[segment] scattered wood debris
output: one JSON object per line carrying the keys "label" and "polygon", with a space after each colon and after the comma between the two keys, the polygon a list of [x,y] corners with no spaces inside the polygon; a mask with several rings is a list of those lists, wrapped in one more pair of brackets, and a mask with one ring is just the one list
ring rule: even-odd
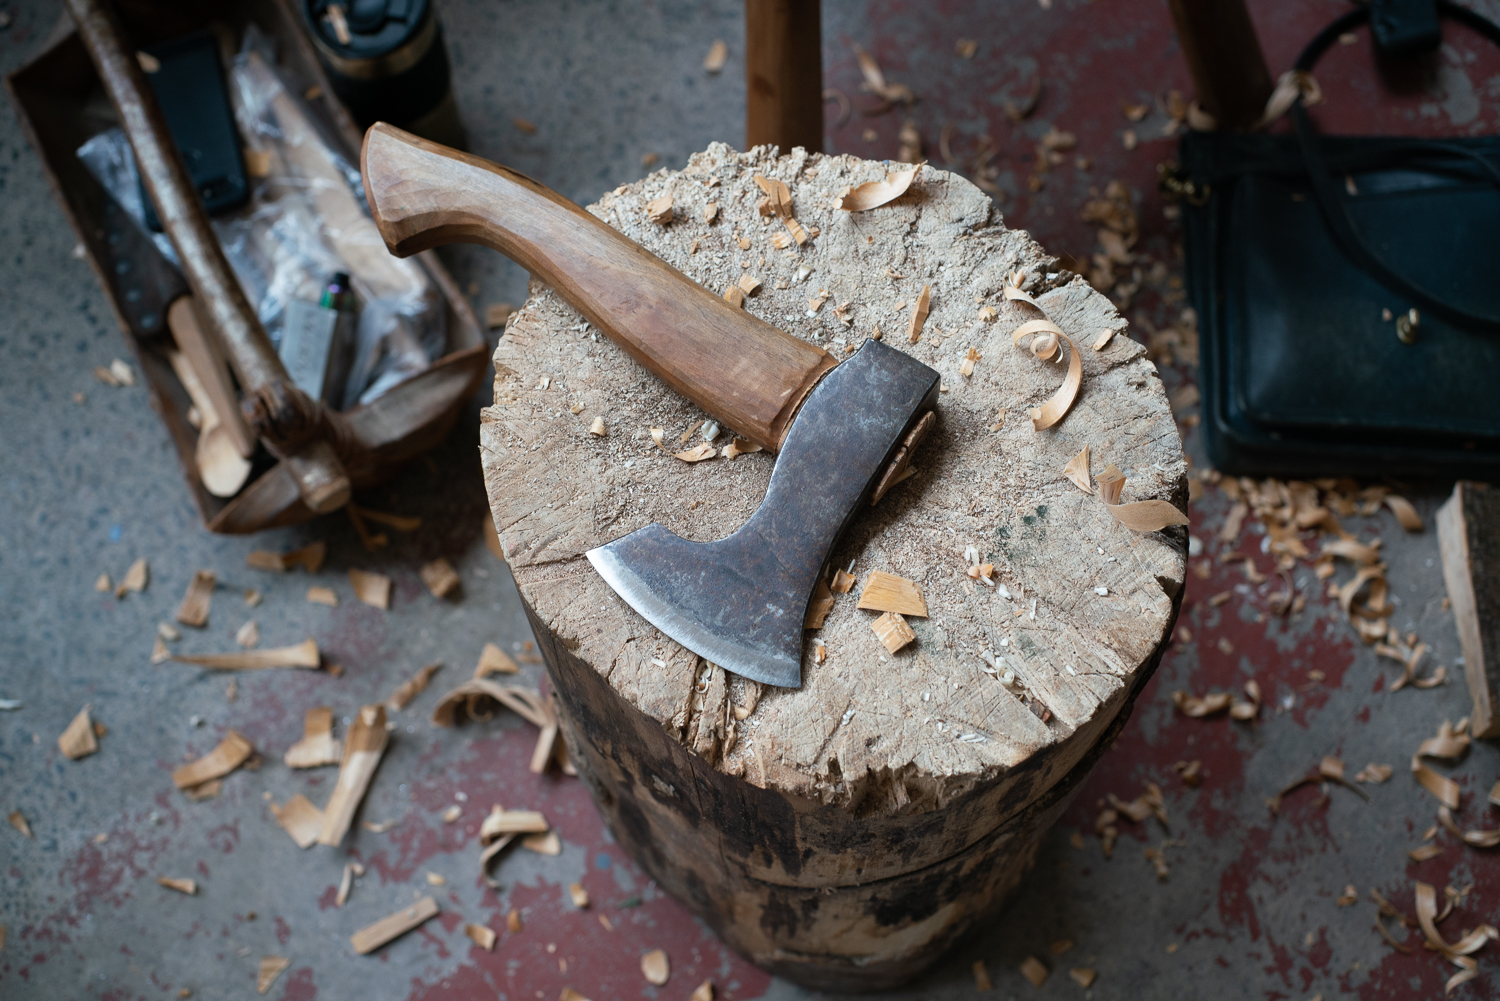
{"label": "scattered wood debris", "polygon": [[972,971],[976,989],[980,991],[988,991],[994,989],[985,964],[983,960],[975,960],[972,965]]}
{"label": "scattered wood debris", "polygon": [[259,965],[257,979],[257,992],[263,995],[268,993],[278,976],[290,966],[291,962],[289,958],[277,956],[262,956]]}
{"label": "scattered wood debris", "polygon": [[849,593],[858,578],[842,569],[836,569],[830,587],[831,591],[835,593]]}
{"label": "scattered wood debris", "polygon": [[1451,810],[1458,810],[1460,802],[1460,787],[1453,780],[1441,775],[1422,762],[1422,757],[1430,757],[1455,760],[1465,754],[1470,744],[1470,738],[1465,731],[1467,719],[1455,727],[1446,720],[1441,724],[1437,736],[1423,741],[1411,759],[1411,769],[1415,778],[1446,807]]}
{"label": "scattered wood debris", "polygon": [[274,803],[270,805],[272,814],[280,825],[292,838],[299,848],[305,849],[316,843],[323,827],[324,813],[298,792],[278,808]]}
{"label": "scattered wood debris", "polygon": [[266,669],[292,668],[317,669],[320,665],[320,654],[314,639],[310,638],[299,644],[280,648],[262,649],[232,653],[196,655],[173,654],[171,660],[218,670]]}
{"label": "scattered wood debris", "polygon": [[916,582],[890,573],[876,570],[870,573],[861,592],[857,609],[899,613],[906,616],[927,617],[928,610],[919,586]]}
{"label": "scattered wood debris", "polygon": [[736,307],[743,307],[745,299],[745,295],[742,289],[736,284],[732,284],[728,286],[723,294],[723,298],[732,305]]}
{"label": "scattered wood debris", "polygon": [[145,590],[149,582],[149,569],[147,559],[139,558],[133,562],[119,586],[115,590],[116,599],[122,599],[127,593],[134,592],[139,593]]}
{"label": "scattered wood debris", "polygon": [[590,903],[589,895],[584,887],[579,883],[576,882],[569,885],[569,892],[571,900],[574,906],[580,909],[585,909],[589,907]]}
{"label": "scattered wood debris", "polygon": [[760,280],[748,274],[744,274],[737,280],[737,287],[748,297],[761,287]]}
{"label": "scattered wood debris", "polygon": [[[356,876],[362,876],[365,870],[363,865],[358,862],[350,862],[345,865],[335,901],[336,907],[342,908],[347,902],[353,886],[353,881]],[[313,843],[316,839],[316,830],[313,837],[307,844]],[[307,845],[302,845],[300,841],[298,846],[307,847]],[[321,823],[321,815],[318,822]]]}
{"label": "scattered wood debris", "polygon": [[558,738],[559,730],[556,712],[536,691],[518,686],[504,686],[482,678],[475,678],[446,694],[435,709],[432,717],[434,724],[445,727],[454,725],[461,707],[474,720],[487,720],[493,717],[493,704],[498,703],[510,709],[540,729],[530,766],[532,773],[543,773],[550,762],[557,760],[565,774],[574,774],[565,759],[565,750]]}
{"label": "scattered wood debris", "polygon": [[461,579],[447,559],[440,557],[420,567],[419,574],[433,596],[440,599],[446,598],[460,586]]}
{"label": "scattered wood debris", "polygon": [[201,802],[217,798],[222,790],[222,780],[217,778],[183,790],[184,795],[192,802]]}
{"label": "scattered wood debris", "polygon": [[545,833],[528,835],[522,838],[520,843],[523,848],[539,854],[550,856],[558,856],[561,852],[561,839],[555,831],[549,831]]}
{"label": "scattered wood debris", "polygon": [[1038,317],[1022,323],[1013,332],[1013,345],[1021,347],[1024,339],[1031,338],[1024,348],[1042,361],[1062,361],[1062,344],[1067,345],[1068,368],[1064,381],[1057,391],[1039,407],[1031,408],[1029,413],[1036,431],[1045,430],[1057,424],[1071,408],[1081,388],[1082,374],[1081,357],[1075,344],[1047,314],[1038,301],[1020,287],[1026,276],[1018,271],[1004,284],[1005,301],[1022,303],[1034,310]]}
{"label": "scattered wood debris", "polygon": [[1280,806],[1288,794],[1305,785],[1325,785],[1323,803],[1327,802],[1326,784],[1331,783],[1340,785],[1354,792],[1367,802],[1371,799],[1368,794],[1344,777],[1344,765],[1340,759],[1325,755],[1316,771],[1296,779],[1286,785],[1272,798],[1267,800],[1267,805],[1273,816],[1279,813]]}
{"label": "scattered wood debris", "polygon": [[237,644],[243,648],[248,649],[255,647],[260,640],[259,628],[254,620],[249,620],[240,627],[235,636]]}
{"label": "scattered wood debris", "polygon": [[972,376],[976,362],[981,360],[981,355],[972,347],[967,350],[963,361],[960,367],[960,375],[967,378]]}
{"label": "scattered wood debris", "polygon": [[1493,926],[1483,924],[1465,933],[1458,942],[1449,944],[1438,931],[1435,924],[1442,918],[1437,914],[1436,892],[1430,884],[1418,882],[1415,886],[1415,903],[1418,922],[1426,939],[1426,946],[1460,968],[1460,972],[1449,979],[1445,986],[1445,992],[1450,993],[1458,987],[1478,976],[1478,964],[1471,954],[1481,949],[1489,940],[1500,938],[1500,932]]}
{"label": "scattered wood debris", "polygon": [[76,760],[94,753],[99,749],[95,728],[90,716],[91,705],[85,705],[73,719],[58,739],[59,750],[69,759]]}
{"label": "scattered wood debris", "polygon": [[789,188],[784,182],[774,178],[768,178],[760,174],[754,174],[752,180],[766,196],[766,200],[771,211],[774,215],[782,219],[791,218],[793,214],[792,201]]}
{"label": "scattered wood debris", "polygon": [[93,373],[100,382],[113,387],[130,387],[135,385],[135,376],[132,368],[123,359],[115,358],[107,368],[103,366],[95,366]]}
{"label": "scattered wood debris", "polygon": [[849,211],[865,211],[883,206],[899,198],[907,192],[922,166],[918,164],[908,168],[889,172],[884,179],[860,184],[843,193],[840,199],[839,208]]}
{"label": "scattered wood debris", "polygon": [[163,876],[157,876],[157,882],[164,887],[188,895],[197,895],[197,885],[194,879]]}
{"label": "scattered wood debris", "polygon": [[1097,978],[1097,970],[1090,968],[1074,968],[1070,970],[1070,976],[1082,987],[1086,989],[1092,986]]}
{"label": "scattered wood debris", "polygon": [[493,951],[497,938],[496,932],[487,926],[470,923],[466,923],[464,927],[464,933],[481,948],[487,951]]}
{"label": "scattered wood debris", "polygon": [[398,687],[387,700],[385,704],[389,711],[394,712],[402,710],[419,694],[424,691],[433,675],[442,667],[442,663],[433,663],[423,667],[413,676]]}
{"label": "scattered wood debris", "polygon": [[674,457],[689,463],[694,463],[715,457],[718,451],[712,443],[702,443],[690,449],[675,453]]}
{"label": "scattered wood debris", "polygon": [[673,220],[673,197],[670,192],[649,202],[646,207],[647,216],[654,223],[665,226]]}
{"label": "scattered wood debris", "polygon": [[112,589],[113,585],[109,576],[107,573],[101,573],[95,582],[94,588],[96,592],[103,593],[109,593]]}
{"label": "scattered wood debris", "polygon": [[255,569],[276,572],[285,572],[299,566],[309,573],[317,573],[321,568],[326,557],[326,542],[319,540],[297,549],[284,553],[277,553],[259,550],[253,551],[247,555],[247,565]]}
{"label": "scattered wood debris", "polygon": [[520,670],[518,665],[494,643],[486,643],[483,648],[477,665],[473,675],[474,679],[481,679],[490,674],[518,674]]}
{"label": "scattered wood debris", "polygon": [[173,780],[178,789],[186,790],[229,774],[242,765],[255,752],[252,744],[237,732],[231,729],[214,749],[203,757],[174,769]]}
{"label": "scattered wood debris", "polygon": [[350,940],[356,952],[363,955],[371,952],[417,927],[438,914],[440,909],[433,897],[427,895],[411,905],[357,931]]}
{"label": "scattered wood debris", "polygon": [[661,986],[668,982],[670,974],[670,966],[667,954],[662,949],[655,949],[643,955],[641,959],[641,970],[648,982],[657,986]]}
{"label": "scattered wood debris", "polygon": [[321,604],[330,607],[338,607],[339,601],[337,594],[330,588],[322,586],[313,586],[308,588],[306,595],[306,600],[311,603]]}
{"label": "scattered wood debris", "polygon": [[898,612],[887,611],[872,622],[871,627],[879,640],[889,653],[894,654],[916,639],[915,633]]}
{"label": "scattered wood debris", "polygon": [[728,446],[724,447],[721,453],[724,457],[733,461],[738,455],[756,453],[762,451],[762,447],[742,438],[734,437]]}
{"label": "scattered wood debris", "polygon": [[14,810],[9,814],[8,819],[11,826],[25,837],[31,840],[34,836],[33,833],[26,819],[20,810]]}
{"label": "scattered wood debris", "polygon": [[907,335],[910,343],[915,343],[920,339],[923,328],[930,312],[930,285],[924,285],[913,308],[908,324]]}
{"label": "scattered wood debris", "polygon": [[1026,960],[1020,965],[1019,970],[1024,977],[1035,987],[1041,987],[1048,977],[1051,971],[1039,960],[1033,956],[1028,956]]}
{"label": "scattered wood debris", "polygon": [[1384,503],[1395,515],[1402,528],[1409,532],[1415,533],[1424,531],[1424,524],[1422,519],[1411,502],[1400,496],[1393,494],[1386,494],[1383,499]]}
{"label": "scattered wood debris", "polygon": [[343,756],[335,788],[324,811],[324,824],[318,840],[320,844],[335,846],[340,844],[365,793],[388,743],[385,707],[380,705],[367,705],[360,709],[345,739]]}
{"label": "scattered wood debris", "polygon": [[1379,784],[1388,780],[1393,773],[1393,766],[1371,763],[1355,775],[1355,780],[1362,783]]}
{"label": "scattered wood debris", "polygon": [[513,909],[508,912],[506,919],[507,930],[512,933],[518,933],[522,931],[524,927],[521,917],[518,910]]}
{"label": "scattered wood debris", "polygon": [[1065,476],[1085,493],[1092,495],[1093,490],[1090,472],[1090,445],[1085,445],[1083,449],[1065,466],[1063,472]]}
{"label": "scattered wood debris", "polygon": [[1154,532],[1170,526],[1188,524],[1188,517],[1168,501],[1156,499],[1127,503],[1120,503],[1120,497],[1126,482],[1126,477],[1111,463],[1097,479],[1099,495],[1112,516],[1125,527],[1137,532]]}
{"label": "scattered wood debris", "polygon": [[689,1001],[714,1001],[715,995],[715,991],[713,983],[711,979],[705,979],[694,991],[690,996]]}
{"label": "scattered wood debris", "polygon": [[384,574],[350,568],[348,572],[349,579],[358,600],[370,606],[384,610],[389,608],[392,586],[392,579]]}
{"label": "scattered wood debris", "polygon": [[810,597],[804,620],[804,629],[820,629],[824,625],[827,616],[833,608],[835,602],[826,579],[820,577],[814,587],[813,593]]}
{"label": "scattered wood debris", "polygon": [[309,709],[304,716],[304,735],[284,753],[284,762],[289,768],[302,769],[337,764],[342,757],[342,743],[332,736],[333,714],[331,707],[323,706]]}
{"label": "scattered wood debris", "polygon": [[591,424],[589,428],[589,433],[598,437],[603,437],[607,435],[607,432],[604,420],[602,416],[596,416]]}
{"label": "scattered wood debris", "polygon": [[176,620],[185,625],[201,628],[207,625],[212,595],[216,585],[216,574],[209,570],[197,570],[175,614]]}
{"label": "scattered wood debris", "polygon": [[1201,760],[1196,759],[1190,762],[1178,761],[1173,767],[1178,773],[1180,778],[1184,785],[1191,788],[1197,788],[1202,783]]}

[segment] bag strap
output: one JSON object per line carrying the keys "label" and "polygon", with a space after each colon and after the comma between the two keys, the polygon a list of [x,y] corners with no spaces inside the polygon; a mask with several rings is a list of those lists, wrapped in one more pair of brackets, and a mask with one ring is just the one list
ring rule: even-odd
{"label": "bag strap", "polygon": [[[1322,153],[1320,140],[1300,95],[1289,110],[1314,196],[1330,232],[1346,256],[1359,267],[1428,312],[1457,325],[1500,327],[1500,318],[1471,312],[1447,302],[1396,273],[1366,242],[1354,222],[1340,186],[1332,180]],[[1315,63],[1340,35],[1370,19],[1370,8],[1362,6],[1336,19],[1308,44],[1296,61],[1295,69],[1309,73]],[[1439,153],[1476,162],[1499,188],[1500,170],[1486,157],[1459,144],[1426,140],[1411,140],[1400,145],[1403,154]],[[1479,15],[1446,0],[1439,0],[1439,13],[1466,25],[1500,46],[1500,27]]]}

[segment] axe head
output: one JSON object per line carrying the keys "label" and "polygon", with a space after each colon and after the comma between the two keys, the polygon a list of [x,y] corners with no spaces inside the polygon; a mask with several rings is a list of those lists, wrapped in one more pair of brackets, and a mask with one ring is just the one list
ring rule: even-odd
{"label": "axe head", "polygon": [[867,340],[857,353],[829,372],[807,397],[786,435],[764,500],[746,524],[725,539],[704,543],[687,541],[656,523],[586,553],[591,563],[621,597],[662,632],[709,661],[744,677],[780,687],[800,687],[804,620],[811,595],[833,544],[866,500],[883,492],[932,421],[928,413],[936,403],[940,378],[935,370],[880,342]]}

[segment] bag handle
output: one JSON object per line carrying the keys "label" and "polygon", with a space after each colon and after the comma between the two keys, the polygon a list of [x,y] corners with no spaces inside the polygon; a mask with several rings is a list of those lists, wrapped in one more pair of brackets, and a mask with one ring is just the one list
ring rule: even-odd
{"label": "bag handle", "polygon": [[[1299,93],[1290,112],[1314,196],[1331,234],[1345,254],[1358,266],[1423,309],[1455,325],[1500,327],[1500,318],[1471,312],[1453,305],[1415,284],[1392,269],[1366,242],[1354,222],[1340,186],[1332,180],[1322,155],[1319,138]],[[1339,36],[1370,19],[1369,6],[1362,6],[1334,20],[1305,47],[1294,65],[1296,71],[1308,72]],[[1402,147],[1411,153],[1438,152],[1473,161],[1500,187],[1500,170],[1484,156],[1461,145],[1439,141],[1413,140]],[[1438,0],[1438,12],[1471,28],[1495,44],[1500,46],[1500,27],[1474,12],[1445,0]]]}

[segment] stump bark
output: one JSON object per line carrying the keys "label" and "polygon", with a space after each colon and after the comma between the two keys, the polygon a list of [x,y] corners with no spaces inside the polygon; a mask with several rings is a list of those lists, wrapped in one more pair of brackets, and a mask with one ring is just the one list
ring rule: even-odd
{"label": "stump bark", "polygon": [[[740,527],[761,500],[775,459],[766,452],[688,463],[671,455],[701,441],[703,417],[538,283],[496,348],[495,404],[482,415],[482,455],[494,521],[548,665],[570,751],[615,836],[656,880],[759,966],[814,988],[885,989],[917,973],[976,922],[994,914],[1033,861],[1038,843],[1120,725],[1159,658],[1182,599],[1187,532],[1134,533],[1063,475],[1064,466],[1087,444],[1096,474],[1111,462],[1130,475],[1123,501],[1163,498],[1186,510],[1186,468],[1165,392],[1142,347],[1122,335],[1091,351],[1099,331],[1126,326],[1110,303],[1078,277],[1062,272],[1027,233],[1007,229],[989,198],[962,178],[926,167],[902,199],[860,214],[836,208],[844,187],[884,177],[886,164],[763,147],[741,154],[716,143],[680,172],[662,171],[608,194],[589,210],[717,294],[749,274],[761,283],[744,304],[763,319],[844,357],[876,332],[944,374],[937,424],[912,461],[916,472],[856,518],[830,558],[830,567],[885,571],[919,582],[930,616],[908,620],[918,639],[892,656],[879,643],[855,591],[840,595],[821,629],[807,633],[801,689],[764,688],[702,661],[637,616],[590,567],[584,551],[656,521],[691,540],[716,540]],[[1063,369],[1012,345],[1012,331],[1034,315],[1000,297],[1006,277],[1019,269],[1042,306],[1083,351],[1084,380],[1076,404],[1056,427],[1036,432],[1027,414],[1061,385]],[[780,248],[781,221],[760,213],[756,174],[785,181],[809,242]],[[907,341],[908,317],[924,286],[931,286],[931,313],[916,343]],[[995,568],[996,588],[967,577],[969,546]],[[655,223],[646,205],[671,193],[673,218]],[[970,348],[980,356],[968,378],[960,372]]]}

